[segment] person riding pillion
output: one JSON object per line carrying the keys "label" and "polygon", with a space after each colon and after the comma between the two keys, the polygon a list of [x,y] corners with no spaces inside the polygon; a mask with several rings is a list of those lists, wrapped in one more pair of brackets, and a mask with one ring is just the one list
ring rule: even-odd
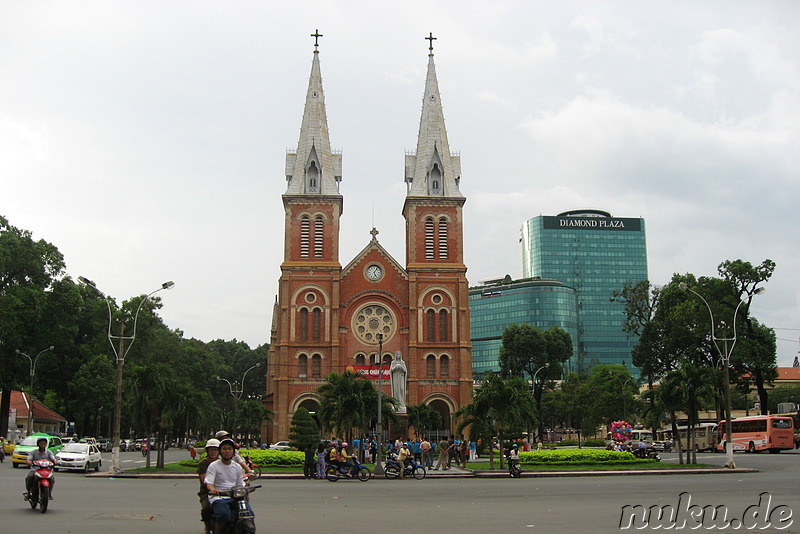
{"label": "person riding pillion", "polygon": [[201,520],[205,526],[205,534],[211,534],[212,516],[213,516],[209,498],[208,488],[205,482],[205,476],[210,464],[216,461],[219,457],[219,449],[220,441],[214,438],[206,441],[205,449],[207,456],[198,463],[197,471],[200,481],[200,490],[198,493],[201,505]]}

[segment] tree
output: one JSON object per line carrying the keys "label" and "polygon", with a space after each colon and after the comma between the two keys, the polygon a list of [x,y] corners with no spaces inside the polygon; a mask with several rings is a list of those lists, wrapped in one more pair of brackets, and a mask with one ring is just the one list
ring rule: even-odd
{"label": "tree", "polygon": [[587,436],[587,431],[596,429],[600,421],[596,411],[591,408],[595,405],[591,389],[587,384],[589,376],[585,374],[570,373],[561,384],[561,405],[560,410],[568,427],[576,429],[578,433],[578,446],[581,447],[581,437]]}
{"label": "tree", "polygon": [[593,419],[609,425],[612,421],[628,418],[628,407],[633,413],[635,384],[629,371],[625,365],[617,364],[600,364],[591,368],[584,387],[588,389],[588,393],[593,400],[591,410],[594,415]]}
{"label": "tree", "polygon": [[436,410],[426,403],[414,406],[407,406],[408,425],[415,428],[416,437],[425,437],[433,428],[440,428],[441,424],[441,414]]}
{"label": "tree", "polygon": [[[0,399],[0,413],[7,414],[9,410],[11,391],[24,377],[22,366],[17,364],[16,350],[30,351],[32,347],[46,347],[53,344],[50,340],[43,340],[47,333],[38,327],[45,314],[47,301],[46,291],[51,290],[53,283],[62,275],[64,268],[64,258],[55,246],[43,240],[34,240],[31,232],[13,227],[5,217],[0,216],[0,341],[0,369],[4,370],[0,375],[0,388],[2,392]],[[7,436],[8,422],[6,417],[0,417],[0,435]]]}
{"label": "tree", "polygon": [[[528,387],[525,381],[519,377],[504,378],[499,374],[487,373],[474,394],[473,403],[464,406],[455,413],[463,419],[458,427],[460,433],[469,424],[479,424],[490,430],[490,438],[497,434],[501,447],[504,443],[504,436],[510,433],[521,433],[526,426],[536,424],[536,418]],[[493,469],[493,448],[490,446],[490,464]],[[501,455],[499,468],[503,469],[503,459]]]}
{"label": "tree", "polygon": [[307,445],[317,443],[320,437],[318,428],[314,420],[306,408],[300,407],[293,413],[291,427],[289,435],[290,446],[302,451]]}
{"label": "tree", "polygon": [[[502,375],[506,377],[527,375],[531,381],[532,394],[535,401],[537,414],[541,414],[541,398],[547,382],[562,377],[562,364],[573,354],[572,339],[568,332],[556,326],[552,326],[543,332],[535,326],[526,323],[520,324],[513,323],[504,329],[499,357],[499,361]],[[543,426],[539,425],[539,439],[542,440]]]}
{"label": "tree", "polygon": [[[317,393],[320,399],[319,417],[324,429],[333,431],[351,441],[355,434],[363,434],[370,428],[372,421],[377,420],[377,391],[369,380],[362,378],[356,373],[347,370],[343,374],[331,373],[326,378],[326,382],[318,388]],[[382,403],[383,411],[382,418],[386,421],[397,420],[395,409],[399,404],[397,400],[383,393]]]}

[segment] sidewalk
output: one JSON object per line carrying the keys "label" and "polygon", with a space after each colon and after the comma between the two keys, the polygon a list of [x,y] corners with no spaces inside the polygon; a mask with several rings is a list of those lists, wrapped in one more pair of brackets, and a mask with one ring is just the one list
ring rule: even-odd
{"label": "sidewalk", "polygon": [[[642,475],[727,474],[738,474],[759,472],[753,468],[737,468],[733,469],[717,468],[678,468],[674,469],[663,469],[571,471],[532,471],[523,469],[522,478],[578,477],[601,476]],[[445,471],[439,470],[428,470],[425,478],[440,478],[444,479],[453,478],[510,478],[507,470],[477,471],[454,466]],[[196,479],[198,475],[191,473],[124,473],[117,475],[113,475],[108,472],[99,472],[85,475],[90,478],[127,479],[141,478],[146,479]],[[304,479],[302,473],[264,473],[259,480],[269,479],[280,480]]]}

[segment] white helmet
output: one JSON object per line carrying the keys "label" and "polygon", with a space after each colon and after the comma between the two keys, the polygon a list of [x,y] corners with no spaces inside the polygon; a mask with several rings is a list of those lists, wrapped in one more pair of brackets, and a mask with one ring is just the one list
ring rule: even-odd
{"label": "white helmet", "polygon": [[211,438],[206,443],[205,447],[206,449],[210,447],[215,447],[219,448],[220,447],[220,443],[219,439]]}

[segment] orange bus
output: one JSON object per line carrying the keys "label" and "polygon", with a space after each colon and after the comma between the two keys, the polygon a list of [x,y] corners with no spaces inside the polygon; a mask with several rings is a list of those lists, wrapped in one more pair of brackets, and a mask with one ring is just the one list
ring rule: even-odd
{"label": "orange bus", "polygon": [[[791,417],[770,415],[760,415],[732,419],[732,432],[733,436],[732,443],[734,451],[759,452],[766,449],[771,453],[779,453],[782,449],[794,449],[794,425]],[[717,427],[718,435],[716,450],[724,453],[727,438],[725,421],[721,421]]]}

